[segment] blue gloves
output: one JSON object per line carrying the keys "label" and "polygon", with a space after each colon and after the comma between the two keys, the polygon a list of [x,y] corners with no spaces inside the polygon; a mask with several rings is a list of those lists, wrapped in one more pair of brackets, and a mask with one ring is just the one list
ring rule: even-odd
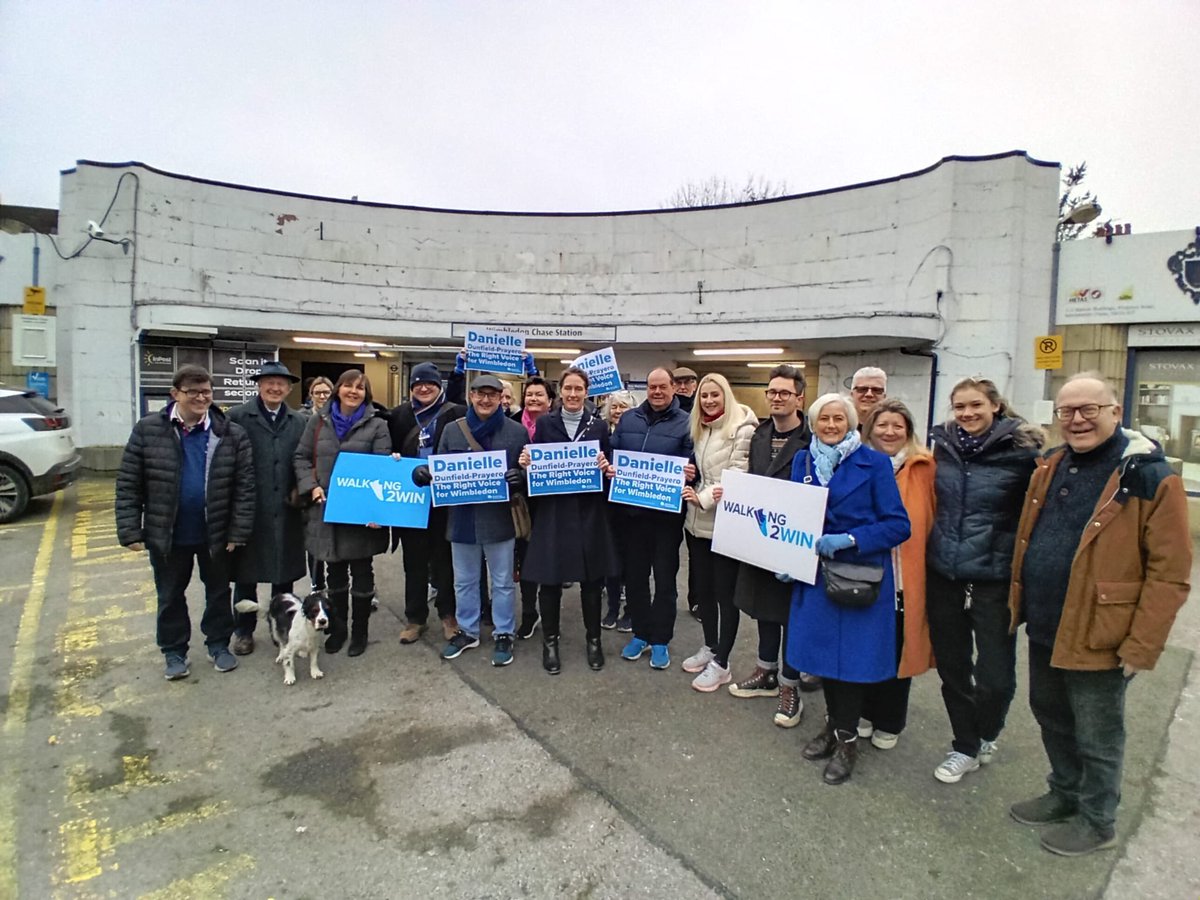
{"label": "blue gloves", "polygon": [[532,353],[526,352],[523,360],[525,372],[525,375],[530,377],[537,376],[540,374],[535,362],[534,357]]}
{"label": "blue gloves", "polygon": [[456,355],[454,373],[461,375],[465,375],[466,357],[466,353],[460,350]]}
{"label": "blue gloves", "polygon": [[794,583],[795,579],[793,577],[785,573],[775,573],[775,578],[780,582],[786,584]]}
{"label": "blue gloves", "polygon": [[815,549],[820,556],[828,558],[832,557],[839,551],[855,546],[853,538],[848,534],[829,534],[821,536],[817,541]]}

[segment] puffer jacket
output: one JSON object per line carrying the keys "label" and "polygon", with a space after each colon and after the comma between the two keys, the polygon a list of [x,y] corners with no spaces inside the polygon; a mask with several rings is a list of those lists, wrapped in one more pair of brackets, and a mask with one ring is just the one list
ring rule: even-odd
{"label": "puffer jacket", "polygon": [[[1161,450],[1142,434],[1125,429],[1129,441],[1120,462],[1108,480],[1074,554],[1065,600],[1052,652],[1051,666],[1073,670],[1108,670],[1127,663],[1141,669],[1152,669],[1163,649],[1177,612],[1188,597],[1192,554],[1185,489],[1180,478],[1172,472]],[[1026,495],[1019,525],[1010,593],[1011,628],[1014,632],[1022,620],[1022,585],[1020,579],[1024,555],[1064,448],[1055,448],[1040,459]]]}
{"label": "puffer jacket", "polygon": [[[694,444],[694,456],[700,482],[693,486],[700,505],[686,503],[685,529],[696,538],[712,539],[717,505],[713,489],[721,484],[723,471],[730,469],[748,470],[750,443],[758,424],[757,417],[749,407],[739,404],[719,418],[702,426],[700,439]],[[733,416],[732,434],[726,434],[726,416]]]}
{"label": "puffer jacket", "polygon": [[[144,417],[135,424],[124,451],[116,482],[115,507],[118,540],[123,547],[140,542],[163,556],[171,550],[178,506],[183,454],[179,431],[170,418],[173,402],[162,410]],[[254,466],[250,442],[244,429],[228,420],[215,405],[209,411],[210,428],[206,459],[205,499],[207,534],[210,551],[222,550],[227,544],[246,545],[253,533],[255,514]]]}
{"label": "puffer jacket", "polygon": [[[392,447],[387,421],[376,407],[369,405],[362,418],[351,427],[345,438],[339,440],[331,418],[331,402],[323,407],[309,419],[296,450],[294,461],[297,487],[301,495],[311,495],[313,488],[319,485],[328,494],[335,462],[340,452],[376,454],[390,454]],[[367,558],[388,551],[388,528],[369,528],[365,525],[326,523],[323,518],[324,505],[318,504],[307,509],[305,536],[308,552],[321,561],[345,561]]]}
{"label": "puffer jacket", "polygon": [[1045,437],[1041,429],[1015,417],[998,418],[994,429],[981,450],[967,459],[961,455],[953,422],[935,426],[931,435],[934,442],[936,514],[927,549],[927,564],[946,579],[962,581],[1008,581],[1011,575],[1012,557],[1021,505]]}
{"label": "puffer jacket", "polygon": [[[663,413],[655,413],[647,401],[623,414],[612,436],[612,446],[614,450],[642,452],[689,458],[694,450],[690,432],[690,416],[680,408],[679,400],[677,396]],[[681,524],[683,518],[680,513],[651,510],[624,504],[615,504],[614,515],[618,517],[645,517],[674,518]]]}

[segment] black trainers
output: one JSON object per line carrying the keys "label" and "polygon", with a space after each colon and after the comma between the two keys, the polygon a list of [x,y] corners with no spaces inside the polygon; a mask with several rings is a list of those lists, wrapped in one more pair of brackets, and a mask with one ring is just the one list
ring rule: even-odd
{"label": "black trainers", "polygon": [[728,690],[731,695],[741,698],[766,697],[771,697],[779,695],[778,673],[774,670],[767,670],[757,665],[750,676],[728,686]]}
{"label": "black trainers", "polygon": [[454,659],[461,655],[465,650],[479,647],[480,643],[478,637],[473,637],[460,630],[451,638],[442,651],[442,658],[448,660]]}
{"label": "black trainers", "polygon": [[527,640],[535,634],[540,621],[540,614],[534,613],[532,616],[524,615],[517,631],[517,636],[523,640]]}
{"label": "black trainers", "polygon": [[1033,799],[1016,803],[1010,807],[1010,815],[1016,821],[1022,824],[1036,826],[1052,824],[1065,821],[1073,816],[1076,811],[1076,805],[1066,798],[1052,791]]}
{"label": "black trainers", "polygon": [[494,649],[491,664],[496,667],[502,667],[511,664],[513,660],[513,639],[511,635],[496,635],[494,641]]}
{"label": "black trainers", "polygon": [[1114,847],[1116,843],[1115,830],[1111,828],[1104,832],[1098,831],[1088,823],[1079,819],[1075,819],[1071,821],[1055,825],[1045,830],[1042,834],[1040,843],[1043,848],[1058,855],[1071,857],[1084,855],[1093,852]]}

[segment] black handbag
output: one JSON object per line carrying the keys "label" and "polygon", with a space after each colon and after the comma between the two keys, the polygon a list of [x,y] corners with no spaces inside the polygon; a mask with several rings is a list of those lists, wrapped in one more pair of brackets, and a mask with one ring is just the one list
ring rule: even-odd
{"label": "black handbag", "polygon": [[879,596],[884,571],[882,564],[869,564],[827,559],[822,559],[820,563],[823,576],[826,596],[836,604],[850,608],[864,608],[872,605]]}

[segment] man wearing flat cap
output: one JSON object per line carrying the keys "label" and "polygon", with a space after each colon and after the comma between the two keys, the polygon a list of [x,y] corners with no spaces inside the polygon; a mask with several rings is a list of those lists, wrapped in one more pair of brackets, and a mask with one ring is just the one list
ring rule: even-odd
{"label": "man wearing flat cap", "polygon": [[694,403],[698,382],[698,375],[691,367],[682,366],[672,370],[671,377],[673,390],[681,409],[689,413]]}
{"label": "man wearing flat cap", "polygon": [[[299,379],[281,362],[267,361],[253,378],[257,385],[259,395],[229,411],[228,418],[245,429],[249,437],[255,472],[256,499],[254,531],[249,543],[234,554],[233,571],[235,583],[234,601],[256,599],[258,583],[270,583],[272,594],[292,591],[294,583],[307,572],[302,514],[293,504],[292,491],[296,483],[292,459],[306,424],[304,417],[286,405],[286,398]],[[231,649],[239,656],[253,652],[257,613],[238,613]]]}
{"label": "man wearing flat cap", "polygon": [[[408,624],[400,631],[400,644],[414,644],[426,629],[429,611],[428,589],[431,582],[436,590],[436,608],[443,627],[443,637],[447,642],[458,632],[451,552],[446,533],[448,507],[431,508],[427,529],[393,528],[393,548],[397,535],[403,549],[403,563],[405,574],[405,616]],[[466,407],[448,401],[440,370],[431,362],[423,362],[413,367],[409,379],[409,400],[392,409],[388,419],[393,448],[403,456],[423,459],[435,452],[447,424],[463,418]]]}

